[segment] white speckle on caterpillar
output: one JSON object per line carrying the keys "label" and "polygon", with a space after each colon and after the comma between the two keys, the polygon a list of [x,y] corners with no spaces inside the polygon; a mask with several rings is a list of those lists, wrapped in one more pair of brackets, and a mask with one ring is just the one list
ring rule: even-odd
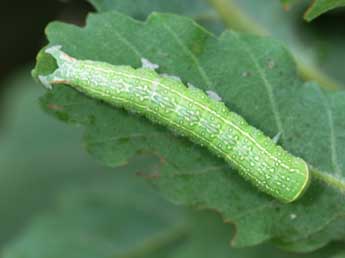
{"label": "white speckle on caterpillar", "polygon": [[155,80],[156,81],[153,81],[152,87],[152,91],[154,94],[157,90],[158,84],[159,86],[159,81]]}
{"label": "white speckle on caterpillar", "polygon": [[145,68],[149,69],[154,70],[159,68],[159,65],[157,64],[155,64],[151,62],[147,59],[145,58],[141,58],[142,68]]}
{"label": "white speckle on caterpillar", "polygon": [[170,75],[165,73],[161,73],[163,74],[159,74],[163,77],[173,79],[180,82],[182,81],[180,77],[174,75]]}
{"label": "white speckle on caterpillar", "polygon": [[275,144],[277,144],[279,141],[281,137],[282,133],[283,132],[278,132],[272,139]]}
{"label": "white speckle on caterpillar", "polygon": [[208,96],[212,99],[217,101],[221,101],[222,99],[217,93],[211,90],[207,90],[206,92]]}
{"label": "white speckle on caterpillar", "polygon": [[39,75],[38,78],[40,81],[44,86],[46,88],[50,90],[52,90],[52,88],[53,88],[51,84],[46,76]]}

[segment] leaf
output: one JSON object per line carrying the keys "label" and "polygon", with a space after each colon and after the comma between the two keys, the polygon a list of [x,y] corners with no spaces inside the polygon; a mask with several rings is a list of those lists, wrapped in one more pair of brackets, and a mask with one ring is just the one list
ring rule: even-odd
{"label": "leaf", "polygon": [[[305,12],[304,17],[307,21],[311,21],[326,12],[336,8],[345,6],[345,1],[343,0],[313,0],[315,1],[311,1],[311,3],[307,11]],[[285,3],[283,4],[290,4],[296,2],[296,0],[283,0],[281,1]]]}
{"label": "leaf", "polygon": [[336,8],[345,6],[345,1],[343,0],[317,0],[313,2],[310,7],[305,14],[304,18],[308,21],[310,21],[314,19],[320,15],[328,11]]}
{"label": "leaf", "polygon": [[[114,170],[99,166],[92,157],[82,152],[80,148],[80,142],[81,134],[80,130],[74,130],[70,127],[53,119],[43,112],[37,104],[37,100],[44,91],[40,84],[33,82],[30,72],[31,67],[25,66],[12,74],[2,84],[8,89],[3,96],[1,124],[0,125],[0,197],[0,252],[2,252],[3,245],[17,236],[30,221],[35,216],[44,210],[51,207],[57,192],[68,186],[79,186],[88,182],[95,182],[99,178],[109,177]],[[149,168],[149,163],[145,166]]]}
{"label": "leaf", "polygon": [[133,180],[133,175],[129,176],[133,167],[119,170],[112,176],[107,176],[79,187],[74,186],[65,190],[59,199],[59,205],[52,212],[37,217],[34,223],[27,229],[25,234],[6,249],[3,257],[30,257],[35,258],[52,257],[80,257],[85,258],[90,257],[148,257],[163,249],[168,247],[172,248],[180,241],[184,239],[188,226],[184,223],[183,212],[164,201],[151,191],[147,190],[143,181]]}
{"label": "leaf", "polygon": [[[7,246],[4,253],[3,258],[41,258],[45,257],[56,258],[64,257],[83,258],[123,257],[150,258],[160,257],[181,258],[209,258],[217,254],[217,258],[229,258],[272,257],[289,258],[300,257],[300,255],[284,252],[266,244],[258,247],[239,249],[230,249],[228,241],[231,226],[221,223],[220,218],[209,212],[200,212],[190,213],[183,209],[179,209],[168,204],[151,191],[142,181],[134,180],[131,173],[134,168],[129,167],[120,169],[115,173],[78,187],[74,186],[66,189],[59,195],[57,207],[50,212],[37,217],[21,236]],[[315,253],[303,256],[307,258],[326,258],[340,250],[338,245],[332,245]],[[141,161],[137,161],[136,165],[140,165]]]}
{"label": "leaf", "polygon": [[[80,132],[72,130],[66,126],[51,119],[39,110],[36,100],[43,90],[30,79],[28,67],[16,73],[5,83],[10,90],[5,99],[6,116],[2,125],[0,156],[0,193],[2,197],[0,213],[1,241],[0,250],[4,257],[41,258],[62,254],[56,257],[89,257],[97,252],[97,257],[111,249],[124,249],[133,255],[143,254],[139,257],[189,257],[206,258],[217,252],[219,258],[233,256],[237,258],[251,257],[253,253],[265,256],[271,254],[282,258],[292,256],[268,245],[248,250],[230,249],[228,242],[232,226],[224,226],[216,216],[199,212],[191,217],[181,208],[173,208],[148,190],[145,185],[133,179],[133,174],[129,174],[132,170],[137,171],[137,166],[148,167],[140,160],[135,160],[130,168],[111,171],[101,168],[80,152],[79,142]],[[135,245],[138,234],[147,240],[155,239],[154,248],[144,249]],[[78,248],[84,243],[76,236],[83,236],[86,230],[94,230],[101,238],[90,237],[86,247]],[[161,230],[167,230],[164,238],[157,240],[152,237]],[[111,229],[116,225],[123,225],[127,234]],[[164,227],[162,218],[166,218],[176,224]],[[144,216],[153,205],[151,212],[160,209],[148,218]],[[55,208],[56,192],[60,192],[58,206]],[[3,254],[3,244],[11,239]],[[114,241],[117,245],[112,246],[106,244]],[[150,247],[150,242],[146,242],[144,247]],[[106,220],[102,219],[110,216],[111,219]],[[104,231],[105,226],[111,230]],[[86,227],[83,223],[90,222]],[[47,213],[46,208],[52,209]],[[109,234],[101,236],[104,232]],[[32,217],[36,217],[32,223]]]}
{"label": "leaf", "polygon": [[[151,12],[156,11],[171,12],[189,16],[196,20],[213,32],[219,33],[224,27],[219,20],[222,19],[229,28],[241,31],[245,31],[261,35],[265,35],[269,34],[276,38],[285,42],[293,53],[298,63],[299,71],[305,79],[319,82],[322,87],[329,88],[344,88],[345,75],[342,68],[344,66],[341,60],[345,60],[344,52],[342,47],[345,42],[345,38],[341,36],[344,32],[336,25],[340,22],[334,21],[334,25],[328,23],[327,30],[322,30],[322,27],[317,24],[313,27],[300,21],[300,17],[304,7],[303,5],[284,10],[279,2],[275,0],[267,0],[264,5],[245,0],[238,1],[232,0],[209,0],[208,8],[204,0],[199,0],[187,1],[181,0],[165,1],[139,0],[135,2],[123,0],[110,0],[106,1],[98,0],[89,0],[100,11],[116,10],[136,18],[143,19]],[[285,4],[289,3],[291,5],[296,0],[286,0]]]}
{"label": "leaf", "polygon": [[[303,5],[297,5],[287,11],[283,9],[280,2],[276,0],[267,0],[264,4],[255,4],[250,0],[208,0],[210,4],[218,13],[228,28],[260,35],[271,35],[275,38],[283,41],[289,48],[297,62],[299,72],[304,79],[308,80],[317,81],[323,87],[329,89],[344,89],[344,83],[345,79],[344,74],[338,67],[343,67],[342,59],[338,57],[343,55],[342,46],[344,42],[343,32],[339,32],[333,29],[338,25],[333,25],[331,30],[329,25],[326,31],[320,31],[322,26],[317,26],[313,27],[309,24],[302,22],[300,18]],[[338,45],[339,40],[342,44]]]}
{"label": "leaf", "polygon": [[224,25],[213,9],[205,2],[207,1],[193,0],[186,1],[182,0],[171,0],[167,1],[155,0],[134,0],[130,1],[124,0],[88,0],[99,12],[103,12],[111,10],[116,10],[120,12],[128,15],[140,20],[145,20],[150,13],[155,12],[160,12],[177,13],[183,15],[189,16],[208,29],[217,34],[220,34],[224,29]]}
{"label": "leaf", "polygon": [[[61,23],[53,23],[46,29],[50,44],[60,44],[66,52],[77,58],[103,61],[114,64],[125,64],[138,67],[140,58],[144,57],[161,66],[159,72],[177,75],[185,81],[204,89],[209,89],[218,93],[229,107],[243,116],[252,124],[272,137],[278,133],[282,133],[281,143],[287,150],[305,159],[315,167],[325,172],[314,171],[311,187],[300,201],[286,206],[257,191],[241,178],[222,161],[216,158],[207,151],[143,119],[86,97],[69,88],[62,86],[56,87],[42,99],[42,104],[48,112],[66,121],[85,125],[86,131],[85,141],[88,151],[108,165],[114,166],[122,164],[137,153],[148,151],[158,154],[163,162],[163,166],[151,175],[146,175],[167,197],[177,203],[218,210],[226,221],[231,222],[236,226],[236,234],[232,242],[233,246],[250,246],[274,239],[276,244],[295,251],[309,251],[322,247],[330,241],[344,238],[344,186],[343,177],[344,159],[344,91],[330,92],[324,91],[314,84],[303,84],[296,75],[295,66],[289,53],[275,40],[231,32],[226,32],[217,38],[207,32],[188,19],[172,15],[153,14],[144,24],[115,12],[109,12],[90,16],[85,29]],[[40,69],[50,58],[41,53],[34,75],[41,74]]]}
{"label": "leaf", "polygon": [[212,214],[203,213],[193,217],[194,219],[191,225],[191,234],[190,241],[180,247],[173,257],[184,258],[194,258],[211,257],[215,256],[219,258],[227,258],[231,257],[238,258],[250,258],[254,257],[263,258],[269,257],[290,258],[304,257],[305,258],[315,258],[319,257],[322,258],[329,257],[343,249],[342,243],[329,245],[329,246],[318,251],[303,255],[289,252],[285,252],[266,244],[254,247],[240,248],[233,248],[229,250],[228,244],[225,240],[229,232],[230,228],[225,226],[220,223],[219,219],[214,216],[209,216]]}
{"label": "leaf", "polygon": [[[246,249],[230,249],[228,242],[231,232],[231,225],[224,226],[216,216],[199,212],[191,216],[164,203],[139,182],[133,181],[133,174],[123,175],[138,166],[148,167],[139,160],[132,161],[131,169],[116,171],[109,171],[96,165],[90,158],[80,153],[79,141],[80,135],[79,130],[74,130],[47,117],[37,106],[36,100],[43,90],[30,79],[28,68],[16,73],[5,83],[10,90],[4,99],[6,114],[2,128],[0,155],[0,192],[2,197],[0,213],[1,241],[12,240],[6,249],[6,255],[39,258],[36,254],[43,253],[45,258],[61,252],[63,257],[76,257],[76,253],[84,258],[85,249],[90,250],[89,255],[97,252],[104,253],[103,246],[117,234],[109,234],[95,244],[88,242],[87,248],[77,248],[79,239],[70,235],[73,227],[73,235],[82,235],[86,228],[77,226],[90,219],[107,214],[112,214],[113,209],[125,210],[131,215],[119,219],[116,223],[125,225],[128,235],[136,236],[145,225],[146,233],[154,231],[153,225],[159,225],[156,220],[165,216],[166,213],[171,212],[170,216],[175,215],[174,222],[178,216],[180,225],[189,224],[175,236],[173,226],[169,241],[160,241],[153,254],[149,252],[139,257],[171,257],[205,258],[215,254],[220,258],[231,257],[242,258],[249,257],[278,257],[282,258],[298,256],[277,250],[269,245]],[[116,238],[117,243],[125,243],[118,249],[130,249],[129,253],[137,255],[137,247],[131,237],[128,243],[122,234]],[[154,214],[149,221],[137,207],[148,207],[153,206],[164,207]],[[331,246],[306,258],[327,257],[338,249]],[[56,193],[64,190],[59,199],[59,207],[51,210],[47,215],[41,214],[44,209],[55,207]],[[97,223],[92,229],[98,232],[102,231],[101,223]],[[109,227],[114,224],[114,217],[120,217],[117,212],[111,220],[107,220]],[[128,206],[122,207],[124,201],[128,201]],[[32,216],[37,217],[31,225]],[[66,248],[66,240],[70,240]]]}
{"label": "leaf", "polygon": [[44,91],[42,87],[33,81],[30,75],[30,67],[25,67],[14,73],[3,84],[8,88],[1,104],[3,113],[0,128],[0,204],[0,250],[4,243],[15,236],[29,220],[33,216],[51,205],[54,193],[63,185],[86,180],[92,180],[102,174],[110,169],[101,168],[89,157],[80,151],[80,140],[81,134],[79,130],[74,130],[63,124],[53,120],[42,111],[37,104],[37,99]]}
{"label": "leaf", "polygon": [[331,257],[334,258],[344,258],[345,256],[345,252],[342,252],[333,256]]}

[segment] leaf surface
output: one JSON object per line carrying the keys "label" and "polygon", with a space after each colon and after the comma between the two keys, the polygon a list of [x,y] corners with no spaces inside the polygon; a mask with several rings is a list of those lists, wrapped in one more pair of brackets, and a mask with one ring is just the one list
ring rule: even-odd
{"label": "leaf surface", "polygon": [[[133,177],[132,173],[134,167],[117,168],[116,173],[82,185],[74,185],[62,190],[58,197],[54,207],[51,211],[36,217],[23,233],[8,245],[2,257],[7,258],[19,257],[24,258],[58,258],[63,257],[72,258],[101,258],[116,257],[134,258],[207,258],[215,256],[219,258],[234,258],[269,257],[292,258],[301,257],[300,255],[282,251],[267,244],[260,246],[240,249],[236,248],[230,248],[228,240],[229,234],[232,230],[231,226],[223,224],[218,215],[208,212],[188,212],[184,209],[175,207],[160,198],[148,188],[143,181]],[[317,252],[302,256],[306,258],[327,258],[339,251],[339,245],[332,245]],[[138,159],[136,165],[142,164]]]}
{"label": "leaf surface", "polygon": [[345,55],[341,48],[344,44],[343,30],[338,26],[339,22],[333,22],[333,25],[327,23],[327,29],[323,29],[319,24],[308,24],[302,21],[300,17],[304,10],[302,5],[297,5],[288,10],[284,10],[280,2],[273,0],[267,0],[264,4],[255,4],[249,0],[209,0],[210,4],[213,6],[228,28],[260,35],[271,35],[275,38],[283,41],[289,48],[297,62],[299,73],[307,80],[317,81],[322,87],[330,89],[343,89],[345,80],[344,73],[338,68],[344,65],[339,65],[343,59],[338,57]]}
{"label": "leaf surface", "polygon": [[181,0],[171,0],[167,1],[155,0],[134,0],[130,1],[122,0],[89,0],[90,3],[96,8],[98,12],[104,12],[112,10],[116,10],[119,12],[123,13],[140,20],[145,20],[150,13],[157,12],[174,13],[189,16],[212,32],[219,34],[224,30],[224,25],[215,11],[208,5],[206,1],[200,0],[191,0],[187,1]]}
{"label": "leaf surface", "polygon": [[[152,12],[172,12],[178,14],[189,16],[213,32],[219,34],[225,26],[233,30],[253,33],[259,35],[271,35],[275,38],[283,41],[287,45],[297,61],[299,73],[307,80],[317,81],[322,87],[332,89],[344,89],[345,76],[342,68],[345,64],[342,60],[345,60],[345,52],[341,49],[345,42],[343,27],[337,25],[343,21],[332,20],[332,23],[327,23],[327,29],[319,24],[309,24],[301,20],[301,13],[306,8],[303,4],[309,1],[301,1],[303,3],[284,10],[278,0],[266,0],[264,5],[250,0],[208,0],[209,5],[203,0],[186,1],[182,0],[163,1],[157,0],[140,0],[136,1],[116,0],[89,0],[98,11],[103,11],[116,10],[138,19],[143,20]],[[291,5],[297,0],[288,0],[284,2]]]}
{"label": "leaf surface", "polygon": [[[343,0],[313,0],[315,1],[311,1],[310,5],[306,12],[305,11],[304,17],[307,21],[311,21],[313,20],[324,13],[325,13],[336,8],[342,7],[345,6],[345,1]],[[285,5],[289,5],[293,4],[297,2],[296,0],[281,0]]]}
{"label": "leaf surface", "polygon": [[6,241],[15,237],[30,220],[34,216],[51,205],[54,194],[62,186],[93,179],[105,174],[111,169],[101,168],[91,157],[80,151],[81,132],[52,119],[40,109],[37,103],[37,98],[45,92],[41,86],[33,81],[30,75],[30,67],[25,67],[16,72],[3,82],[7,89],[2,105],[3,109],[0,126],[0,229],[0,250]]}
{"label": "leaf surface", "polygon": [[[330,92],[321,90],[319,86],[311,83],[304,84],[297,76],[294,62],[288,51],[278,42],[270,38],[253,36],[232,32],[225,32],[218,38],[207,32],[189,19],[172,15],[152,14],[144,24],[116,12],[108,12],[102,14],[90,15],[85,29],[61,23],[53,23],[46,29],[50,44],[60,44],[67,53],[77,58],[103,61],[113,64],[127,64],[138,68],[142,57],[160,65],[159,72],[179,76],[185,82],[189,82],[204,90],[212,90],[218,93],[229,108],[245,117],[249,123],[273,137],[278,133],[282,133],[280,144],[294,154],[302,157],[317,169],[325,172],[314,171],[312,185],[302,199],[292,204],[284,205],[259,192],[241,178],[223,162],[201,147],[192,144],[187,140],[171,133],[164,128],[152,124],[141,118],[86,97],[65,86],[57,86],[42,99],[42,104],[48,112],[67,122],[82,124],[86,127],[85,142],[88,151],[108,166],[123,165],[136,153],[151,152],[159,156],[163,162],[152,174],[145,175],[168,198],[177,203],[218,210],[226,221],[236,225],[236,234],[231,244],[235,246],[250,246],[274,239],[277,244],[296,251],[309,251],[322,247],[332,240],[343,239],[345,235],[344,217],[345,213],[344,182],[344,142],[345,114],[344,91]],[[41,53],[34,75],[48,73],[51,58]]]}
{"label": "leaf surface", "polygon": [[[81,186],[74,185],[60,194],[57,207],[49,213],[37,217],[23,235],[6,248],[4,257],[33,257],[37,258],[50,257],[70,257],[79,258],[97,257],[101,258],[112,257],[151,257],[163,249],[167,249],[165,253],[175,246],[179,241],[184,240],[187,228],[182,216],[184,212],[164,201],[151,191],[145,191],[145,183],[134,179],[130,173],[134,167],[120,168],[117,174],[110,175]],[[156,257],[165,257],[158,254]],[[139,160],[136,164],[140,164]]]}

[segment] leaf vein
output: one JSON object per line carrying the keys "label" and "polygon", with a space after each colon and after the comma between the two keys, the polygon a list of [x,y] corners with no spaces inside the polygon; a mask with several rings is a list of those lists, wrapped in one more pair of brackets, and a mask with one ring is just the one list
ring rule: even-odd
{"label": "leaf vein", "polygon": [[180,46],[182,50],[186,55],[190,57],[190,58],[193,62],[197,68],[198,71],[208,87],[212,88],[212,84],[208,76],[205,71],[205,70],[201,65],[197,58],[196,57],[184,44],[178,37],[174,31],[165,23],[163,23],[163,27],[168,31]]}
{"label": "leaf vein", "polygon": [[273,115],[276,122],[277,127],[278,131],[277,133],[281,133],[281,141],[283,141],[284,135],[284,130],[280,116],[278,108],[276,102],[274,98],[273,90],[273,86],[272,85],[267,78],[265,73],[261,68],[255,57],[245,43],[242,42],[238,36],[237,33],[233,33],[233,34],[243,47],[244,49],[247,53],[250,59],[253,63],[255,67],[259,74],[268,95],[269,101],[272,108]]}
{"label": "leaf vein", "polygon": [[327,120],[329,126],[330,132],[330,140],[331,154],[331,158],[332,164],[334,171],[337,176],[341,176],[341,170],[339,166],[336,148],[336,140],[334,124],[334,120],[331,108],[328,100],[319,87],[318,89],[318,93],[320,96],[324,105],[324,106],[326,113],[328,119]]}
{"label": "leaf vein", "polygon": [[126,46],[140,59],[143,57],[136,47],[132,44],[122,35],[115,29],[114,30],[114,26],[110,26],[105,18],[104,19],[105,28],[106,26],[109,29],[110,33],[115,34],[122,43]]}

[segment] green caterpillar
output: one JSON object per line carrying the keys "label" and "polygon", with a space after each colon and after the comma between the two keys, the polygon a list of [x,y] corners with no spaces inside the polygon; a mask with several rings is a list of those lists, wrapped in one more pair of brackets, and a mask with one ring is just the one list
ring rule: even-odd
{"label": "green caterpillar", "polygon": [[259,130],[249,125],[241,116],[229,111],[223,103],[207,96],[202,90],[194,87],[187,87],[178,80],[161,76],[151,69],[143,68],[135,69],[128,66],[114,66],[107,63],[85,60],[78,60],[69,56],[61,50],[61,46],[53,46],[45,51],[56,59],[58,67],[54,73],[44,76],[42,74],[39,78],[43,84],[50,88],[52,84],[66,84],[91,97],[102,100],[115,106],[139,113],[154,122],[165,126],[190,139],[194,142],[204,146],[236,168],[242,176],[263,191],[284,202],[292,202],[301,196],[309,184],[310,178],[310,172],[305,161],[292,155],[275,144],[273,140],[266,136]]}

